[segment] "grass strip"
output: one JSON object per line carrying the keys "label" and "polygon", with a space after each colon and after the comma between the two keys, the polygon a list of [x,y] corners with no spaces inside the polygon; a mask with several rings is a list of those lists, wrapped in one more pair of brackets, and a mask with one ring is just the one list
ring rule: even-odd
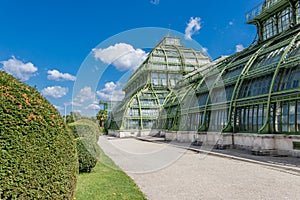
{"label": "grass strip", "polygon": [[114,162],[101,150],[101,158],[93,169],[91,173],[85,173],[79,174],[75,196],[76,200],[108,200],[133,199],[146,199],[143,193],[139,189],[138,187],[129,176],[116,166]]}

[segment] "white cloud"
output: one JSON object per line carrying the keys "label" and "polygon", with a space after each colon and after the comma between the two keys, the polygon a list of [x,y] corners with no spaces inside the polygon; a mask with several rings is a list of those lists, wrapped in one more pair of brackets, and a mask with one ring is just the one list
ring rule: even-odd
{"label": "white cloud", "polygon": [[52,86],[45,88],[41,91],[44,96],[47,96],[55,98],[60,98],[66,95],[68,91],[68,88],[63,87],[59,86]]}
{"label": "white cloud", "polygon": [[93,104],[89,104],[87,107],[88,110],[99,110],[100,108],[101,107],[97,104],[91,103]]}
{"label": "white cloud", "polygon": [[155,5],[158,5],[160,2],[160,0],[150,0],[151,3]]}
{"label": "white cloud", "polygon": [[125,93],[121,88],[121,84],[119,83],[115,84],[114,82],[107,82],[104,88],[98,91],[97,90],[97,94],[101,99],[105,100],[116,101],[120,101],[124,98],[125,94]]}
{"label": "white cloud", "polygon": [[233,21],[229,21],[229,23],[227,23],[231,26],[235,24],[234,23]]}
{"label": "white cloud", "polygon": [[65,108],[61,106],[53,105],[58,111],[63,111],[64,109]]}
{"label": "white cloud", "polygon": [[99,48],[99,49],[92,49],[95,59],[98,59],[107,64],[111,64],[115,66],[118,70],[123,71],[131,69],[135,69],[146,59],[148,54],[144,51],[141,49],[134,49],[131,45],[124,43],[118,43],[114,45],[104,49]]}
{"label": "white cloud", "polygon": [[186,28],[185,31],[185,39],[188,40],[192,40],[192,35],[193,35],[199,31],[201,27],[200,22],[201,19],[198,17],[194,17],[196,18],[191,17],[189,23],[188,23]]}
{"label": "white cloud", "polygon": [[68,73],[62,73],[57,70],[53,69],[55,70],[48,70],[48,74],[47,78],[50,80],[61,81],[75,81],[76,79],[76,77]]}
{"label": "white cloud", "polygon": [[77,102],[71,101],[72,102],[67,102],[63,104],[66,106],[77,106],[78,107],[83,105]]}
{"label": "white cloud", "polygon": [[241,44],[237,44],[239,45],[236,45],[236,52],[240,52],[240,51],[244,50],[245,47]]}
{"label": "white cloud", "polygon": [[15,76],[17,78],[18,78],[23,81],[26,81],[31,77],[35,75],[35,73],[39,69],[30,62],[25,63],[19,60],[17,60],[13,55],[9,60],[0,62],[3,66],[3,68],[2,69],[8,73]]}
{"label": "white cloud", "polygon": [[75,109],[77,110],[72,110],[72,112],[77,113],[81,113],[83,112],[79,109]]}
{"label": "white cloud", "polygon": [[204,47],[201,49],[203,53],[207,54],[208,53],[208,49]]}
{"label": "white cloud", "polygon": [[91,87],[85,86],[85,87],[81,89],[75,99],[75,103],[80,103],[80,104],[88,101],[92,101],[94,102],[96,98],[96,96],[94,92],[93,93]]}

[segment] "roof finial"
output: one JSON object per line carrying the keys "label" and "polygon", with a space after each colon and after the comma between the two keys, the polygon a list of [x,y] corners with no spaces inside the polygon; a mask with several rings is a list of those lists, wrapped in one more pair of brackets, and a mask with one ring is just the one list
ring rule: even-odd
{"label": "roof finial", "polygon": [[171,28],[171,24],[168,24],[168,32],[167,37],[170,37]]}

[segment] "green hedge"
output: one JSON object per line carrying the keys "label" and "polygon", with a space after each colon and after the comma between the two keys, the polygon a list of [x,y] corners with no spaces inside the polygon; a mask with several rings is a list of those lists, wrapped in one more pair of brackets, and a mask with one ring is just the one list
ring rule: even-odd
{"label": "green hedge", "polygon": [[37,90],[24,84],[2,71],[0,71],[0,199],[73,199],[77,179],[78,167],[76,148],[73,135],[66,126],[63,119],[55,108],[44,98],[40,94]]}
{"label": "green hedge", "polygon": [[95,166],[99,158],[100,152],[99,146],[97,144],[98,139],[100,134],[99,130],[99,126],[95,123],[89,120],[79,120],[74,123],[68,124],[71,129],[77,142],[77,147],[79,166],[79,172],[90,172]]}
{"label": "green hedge", "polygon": [[94,152],[95,152],[93,143],[92,143],[88,140],[84,138],[77,140],[77,148],[78,156],[79,168],[79,172],[91,172],[92,168],[94,168],[97,162],[97,158],[95,157]]}

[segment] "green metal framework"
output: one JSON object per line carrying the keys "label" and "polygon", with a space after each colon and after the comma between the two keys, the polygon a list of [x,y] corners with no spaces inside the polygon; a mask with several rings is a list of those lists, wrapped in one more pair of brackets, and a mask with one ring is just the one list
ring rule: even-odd
{"label": "green metal framework", "polygon": [[166,37],[151,51],[148,58],[131,77],[124,89],[126,93],[125,99],[116,108],[111,119],[110,129],[147,129],[151,128],[173,130],[182,130],[204,132],[230,132],[267,134],[271,133],[300,134],[300,0],[266,0],[263,4],[252,10],[246,16],[247,23],[257,25],[258,41],[244,50],[229,57],[222,57],[211,62],[207,56],[202,52],[182,47],[178,38]]}
{"label": "green metal framework", "polygon": [[109,129],[131,130],[135,129],[144,130],[151,129],[156,126],[158,117],[166,99],[170,94],[171,89],[176,86],[177,82],[181,80],[184,75],[201,68],[203,66],[211,62],[209,57],[203,52],[188,48],[183,47],[180,43],[180,39],[167,36],[161,40],[157,46],[150,52],[148,57],[134,73],[129,80],[123,89],[125,92],[125,98],[113,111],[110,121]]}
{"label": "green metal framework", "polygon": [[[207,65],[207,70],[200,73],[195,73],[187,75],[179,82],[171,96],[167,99],[164,106],[165,110],[160,116],[160,122],[157,128],[161,129],[176,130],[180,130],[226,132],[236,132],[259,133],[263,134],[272,133],[300,134],[300,19],[300,5],[299,1],[287,0],[267,0],[257,9],[252,10],[247,16],[247,22],[251,24],[257,24],[259,39],[257,43],[252,45],[246,49],[229,57],[220,60],[211,65]],[[267,26],[270,20],[274,20],[277,22]],[[275,30],[274,32],[270,33],[271,30]]]}

